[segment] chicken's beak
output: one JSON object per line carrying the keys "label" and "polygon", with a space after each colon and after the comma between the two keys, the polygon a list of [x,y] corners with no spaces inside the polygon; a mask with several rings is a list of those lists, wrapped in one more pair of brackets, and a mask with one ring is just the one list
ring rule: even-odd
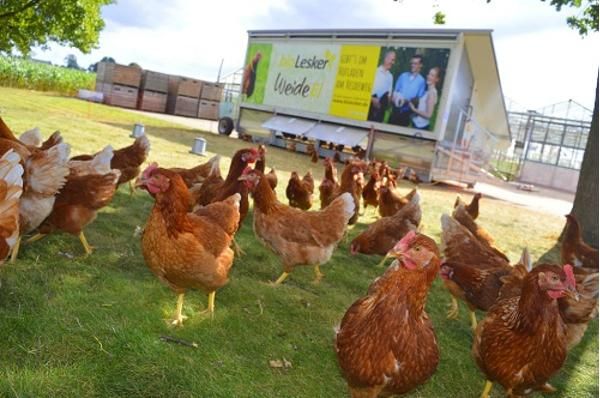
{"label": "chicken's beak", "polygon": [[248,181],[249,179],[248,175],[241,175],[238,179],[238,181]]}
{"label": "chicken's beak", "polygon": [[144,179],[142,178],[137,178],[135,181],[134,185],[136,188],[145,187],[146,185],[146,183]]}
{"label": "chicken's beak", "polygon": [[565,296],[574,300],[578,302],[580,301],[580,295],[577,291],[575,287],[573,286],[568,285],[565,291],[564,292]]}

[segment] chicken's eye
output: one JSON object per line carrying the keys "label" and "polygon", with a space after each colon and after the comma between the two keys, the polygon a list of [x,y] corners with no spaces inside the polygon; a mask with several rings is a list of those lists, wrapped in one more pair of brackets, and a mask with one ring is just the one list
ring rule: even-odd
{"label": "chicken's eye", "polygon": [[414,250],[418,252],[421,251],[421,247],[420,246],[416,246]]}
{"label": "chicken's eye", "polygon": [[552,276],[552,281],[553,281],[555,282],[559,280],[559,278],[555,275]]}

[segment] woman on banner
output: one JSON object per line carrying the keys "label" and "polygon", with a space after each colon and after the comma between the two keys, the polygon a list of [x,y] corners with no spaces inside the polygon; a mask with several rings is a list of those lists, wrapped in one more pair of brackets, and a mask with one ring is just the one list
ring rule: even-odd
{"label": "woman on banner", "polygon": [[436,105],[438,101],[438,96],[437,85],[440,80],[441,68],[436,66],[430,69],[426,79],[427,89],[423,95],[419,98],[418,105],[416,108],[412,101],[408,103],[410,108],[413,113],[412,122],[413,127],[425,130],[430,128],[430,119],[433,114]]}

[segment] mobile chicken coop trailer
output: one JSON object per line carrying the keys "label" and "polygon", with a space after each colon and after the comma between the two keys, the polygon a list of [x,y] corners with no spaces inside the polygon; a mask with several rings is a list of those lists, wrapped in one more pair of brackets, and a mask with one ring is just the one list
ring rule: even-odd
{"label": "mobile chicken coop trailer", "polygon": [[238,132],[255,140],[303,152],[313,143],[321,156],[332,156],[337,152],[342,159],[358,152],[366,153],[367,157],[387,160],[393,165],[410,166],[425,180],[454,180],[470,183],[476,182],[484,171],[493,150],[508,146],[510,142],[509,127],[490,30],[289,30],[249,31],[245,67],[236,75],[240,78],[237,85],[225,83],[219,126],[220,133],[228,134],[235,127]]}

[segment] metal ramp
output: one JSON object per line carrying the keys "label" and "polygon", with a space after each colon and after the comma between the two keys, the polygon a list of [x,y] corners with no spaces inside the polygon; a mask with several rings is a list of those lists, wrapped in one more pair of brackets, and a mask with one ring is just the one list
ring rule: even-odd
{"label": "metal ramp", "polygon": [[435,157],[431,171],[431,179],[439,181],[450,180],[473,185],[477,182],[484,180],[498,182],[503,181],[495,177],[486,170],[498,140],[491,132],[484,128],[465,110],[461,109],[456,129],[451,140],[440,141],[436,146]]}

